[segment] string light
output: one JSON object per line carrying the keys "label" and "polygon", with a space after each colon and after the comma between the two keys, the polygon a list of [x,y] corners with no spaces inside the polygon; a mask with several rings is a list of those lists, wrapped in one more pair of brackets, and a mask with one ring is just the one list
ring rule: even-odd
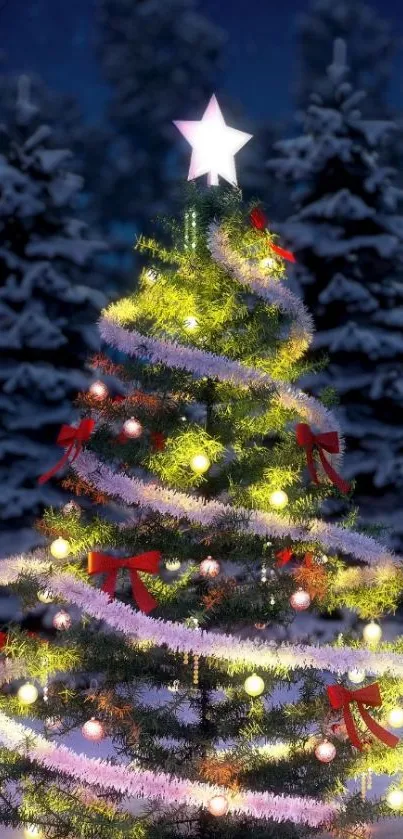
{"label": "string light", "polygon": [[215,560],[212,556],[208,556],[206,559],[201,562],[200,567],[200,574],[204,577],[209,578],[213,578],[219,575],[220,570],[220,566],[219,562]]}
{"label": "string light", "polygon": [[355,684],[359,684],[363,682],[365,680],[366,674],[364,670],[356,669],[354,669],[348,672],[348,678],[351,683]]}
{"label": "string light", "polygon": [[382,637],[382,630],[379,624],[372,621],[364,627],[363,633],[363,637],[366,642],[371,645],[375,645],[379,643]]}
{"label": "string light", "polygon": [[390,711],[388,718],[388,724],[393,728],[399,728],[403,727],[403,708],[397,707]]}
{"label": "string light", "polygon": [[26,705],[30,705],[34,703],[37,699],[39,694],[36,686],[30,683],[25,683],[18,689],[17,694],[19,700],[22,704]]}
{"label": "string light", "polygon": [[265,684],[262,678],[255,674],[253,674],[247,678],[244,683],[244,688],[247,694],[252,697],[256,697],[262,694],[265,688]]}
{"label": "string light", "polygon": [[394,789],[396,790],[391,790],[388,794],[386,798],[387,804],[394,810],[400,810],[403,806],[403,791],[398,789]]}
{"label": "string light", "polygon": [[288,502],[288,497],[287,493],[282,490],[274,490],[269,497],[269,502],[272,507],[276,509],[283,509],[287,506]]}
{"label": "string light", "polygon": [[65,558],[69,555],[70,551],[70,545],[69,541],[61,537],[59,537],[51,543],[50,547],[50,551],[53,557],[57,559],[61,559]]}
{"label": "string light", "polygon": [[108,389],[106,385],[101,381],[94,381],[89,388],[89,392],[91,396],[97,399],[101,400],[105,399],[108,395]]}
{"label": "string light", "polygon": [[227,798],[223,795],[215,795],[208,801],[207,808],[212,815],[219,817],[225,815],[228,811],[228,802]]}
{"label": "string light", "polygon": [[206,454],[201,453],[196,455],[191,459],[190,464],[192,470],[197,474],[202,474],[209,470],[211,464],[209,459]]}
{"label": "string light", "polygon": [[139,438],[143,432],[143,426],[138,420],[133,417],[125,421],[123,425],[123,430],[125,435],[130,438],[135,439]]}

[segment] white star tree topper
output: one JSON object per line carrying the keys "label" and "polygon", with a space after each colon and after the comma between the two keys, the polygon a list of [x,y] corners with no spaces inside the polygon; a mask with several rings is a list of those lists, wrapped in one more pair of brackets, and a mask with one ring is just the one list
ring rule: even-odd
{"label": "white star tree topper", "polygon": [[218,185],[220,176],[233,185],[237,185],[237,181],[234,156],[250,139],[253,135],[241,131],[227,126],[215,95],[213,95],[200,121],[173,121],[176,126],[192,147],[192,152],[188,180],[194,179],[207,173],[209,185]]}

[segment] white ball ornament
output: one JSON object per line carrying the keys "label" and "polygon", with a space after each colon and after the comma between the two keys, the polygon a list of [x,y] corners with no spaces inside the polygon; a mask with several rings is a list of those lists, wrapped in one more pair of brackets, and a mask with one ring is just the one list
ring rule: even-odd
{"label": "white ball ornament", "polygon": [[391,809],[396,810],[400,810],[403,806],[403,790],[394,789],[396,790],[391,790],[388,794],[386,798],[387,803]]}
{"label": "white ball ornament", "polygon": [[197,474],[203,474],[209,470],[211,463],[207,455],[201,453],[196,455],[192,458],[190,462],[190,466],[193,472]]}
{"label": "white ball ornament", "polygon": [[328,740],[324,740],[316,747],[315,751],[315,755],[318,760],[323,763],[328,763],[332,762],[336,755],[336,749],[334,745]]}
{"label": "white ball ornament", "polygon": [[349,681],[353,684],[361,684],[365,679],[366,675],[365,671],[357,668],[358,669],[352,669],[352,670],[348,672],[348,677]]}
{"label": "white ball ornament", "polygon": [[302,589],[299,589],[291,595],[290,600],[290,604],[292,608],[296,611],[303,611],[309,608],[311,602],[311,598],[308,592]]}
{"label": "white ball ornament", "polygon": [[210,813],[214,816],[218,817],[226,815],[229,807],[227,798],[223,795],[215,795],[208,801],[207,808]]}
{"label": "white ball ornament", "polygon": [[104,728],[102,722],[95,718],[91,718],[83,725],[81,730],[84,737],[90,741],[97,742],[103,739],[104,735]]}
{"label": "white ball ornament", "polygon": [[370,645],[377,645],[380,641],[382,637],[382,630],[379,624],[372,621],[364,627],[363,633],[363,637],[366,642]]}
{"label": "white ball ornament", "polygon": [[35,685],[31,683],[25,683],[18,689],[17,694],[19,701],[24,705],[30,705],[34,703],[38,698],[38,691]]}
{"label": "white ball ornament", "polygon": [[215,560],[212,556],[208,556],[206,559],[201,562],[200,567],[200,573],[203,577],[208,578],[213,578],[219,575],[220,570],[220,566],[219,562]]}
{"label": "white ball ornament", "polygon": [[264,692],[265,686],[263,679],[256,674],[253,674],[247,678],[244,683],[244,688],[247,694],[252,697],[258,697]]}
{"label": "white ball ornament", "polygon": [[403,708],[396,707],[389,712],[388,719],[388,724],[393,728],[403,728]]}
{"label": "white ball ornament", "polygon": [[123,427],[124,434],[128,437],[132,439],[138,439],[142,435],[143,431],[143,427],[139,421],[133,417],[124,422]]}
{"label": "white ball ornament", "polygon": [[52,623],[54,628],[61,631],[69,629],[71,627],[72,621],[70,616],[68,612],[64,610],[61,610],[54,615]]}
{"label": "white ball ornament", "polygon": [[108,395],[108,389],[106,385],[101,381],[99,380],[92,383],[89,389],[89,392],[91,396],[99,400],[105,399]]}
{"label": "white ball ornament", "polygon": [[287,493],[282,490],[274,490],[269,497],[269,502],[272,507],[279,510],[283,509],[287,506],[288,502],[288,497]]}
{"label": "white ball ornament", "polygon": [[57,559],[61,559],[65,558],[69,555],[70,551],[70,545],[69,541],[61,537],[59,537],[51,543],[50,547],[50,551],[53,557]]}

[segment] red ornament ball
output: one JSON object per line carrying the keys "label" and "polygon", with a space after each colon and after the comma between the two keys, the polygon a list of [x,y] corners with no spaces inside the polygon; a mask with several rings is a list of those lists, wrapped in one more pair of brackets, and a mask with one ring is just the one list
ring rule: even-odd
{"label": "red ornament ball", "polygon": [[336,755],[336,749],[334,745],[328,740],[324,740],[316,747],[315,751],[315,755],[318,760],[323,763],[328,763],[332,762]]}
{"label": "red ornament ball", "polygon": [[124,434],[128,437],[132,439],[136,439],[140,437],[143,432],[143,428],[140,422],[136,419],[132,417],[124,422],[123,428]]}
{"label": "red ornament ball", "polygon": [[206,559],[201,562],[200,567],[200,573],[203,577],[208,578],[213,578],[219,575],[220,570],[220,566],[219,562],[215,560],[210,555]]}
{"label": "red ornament ball", "polygon": [[91,718],[83,725],[81,730],[84,737],[90,741],[97,742],[103,739],[104,735],[104,728],[102,723],[98,720],[94,718]]}
{"label": "red ornament ball", "polygon": [[293,593],[290,598],[290,604],[295,611],[303,611],[309,608],[311,602],[311,598],[308,592],[302,589],[300,589]]}

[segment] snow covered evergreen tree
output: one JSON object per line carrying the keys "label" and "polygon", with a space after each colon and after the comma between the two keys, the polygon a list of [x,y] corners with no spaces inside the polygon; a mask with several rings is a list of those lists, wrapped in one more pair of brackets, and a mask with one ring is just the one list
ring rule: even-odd
{"label": "snow covered evergreen tree", "polygon": [[391,72],[391,64],[396,48],[396,40],[392,34],[390,24],[378,15],[374,9],[359,0],[313,0],[310,8],[298,17],[297,34],[299,59],[297,89],[297,101],[300,106],[306,107],[312,92],[325,93],[327,84],[326,71],[334,40],[341,38],[346,42],[349,57],[350,81],[354,88],[366,90],[366,99],[362,106],[368,114],[381,113],[384,117],[387,104],[387,90]]}
{"label": "snow covered evergreen tree", "polygon": [[83,284],[87,262],[104,246],[90,237],[85,225],[74,217],[75,202],[81,186],[81,179],[65,170],[70,151],[52,148],[50,127],[41,124],[40,115],[29,97],[29,80],[21,77],[12,121],[0,127],[0,220],[1,238],[0,261],[0,448],[0,478],[2,489],[0,500],[0,553],[6,550],[11,533],[18,528],[20,544],[26,543],[32,523],[44,504],[53,503],[58,496],[47,487],[38,486],[37,479],[55,455],[50,446],[61,424],[71,418],[71,401],[88,380],[83,368],[89,352],[98,346],[94,323],[105,298],[102,292],[90,289]]}
{"label": "snow covered evergreen tree", "polygon": [[198,117],[197,111],[216,85],[221,45],[223,41],[223,35],[197,12],[194,0],[113,0],[98,0],[99,22],[99,54],[105,78],[111,86],[110,118],[118,133],[112,151],[115,163],[108,180],[109,210],[114,221],[127,222],[146,233],[150,228],[150,220],[169,211],[169,201],[176,187],[175,166],[176,158],[172,151],[175,132],[172,122],[181,112],[184,102],[188,103]]}
{"label": "snow covered evergreen tree", "polygon": [[373,503],[376,498],[377,515],[403,539],[403,518],[401,514],[403,499],[403,280],[403,219],[400,208],[403,192],[395,187],[395,171],[382,164],[382,152],[394,125],[390,122],[363,120],[359,108],[364,94],[354,92],[347,79],[344,42],[337,41],[334,60],[328,71],[328,94],[326,98],[315,94],[303,118],[304,135],[278,143],[279,158],[269,164],[284,181],[295,186],[293,194],[294,213],[282,227],[282,232],[291,244],[297,259],[296,277],[304,288],[306,302],[313,312],[318,332],[314,344],[314,358],[327,353],[331,364],[314,382],[315,391],[332,386],[340,399],[347,436],[347,471],[357,479],[359,503],[366,519],[372,520]]}

